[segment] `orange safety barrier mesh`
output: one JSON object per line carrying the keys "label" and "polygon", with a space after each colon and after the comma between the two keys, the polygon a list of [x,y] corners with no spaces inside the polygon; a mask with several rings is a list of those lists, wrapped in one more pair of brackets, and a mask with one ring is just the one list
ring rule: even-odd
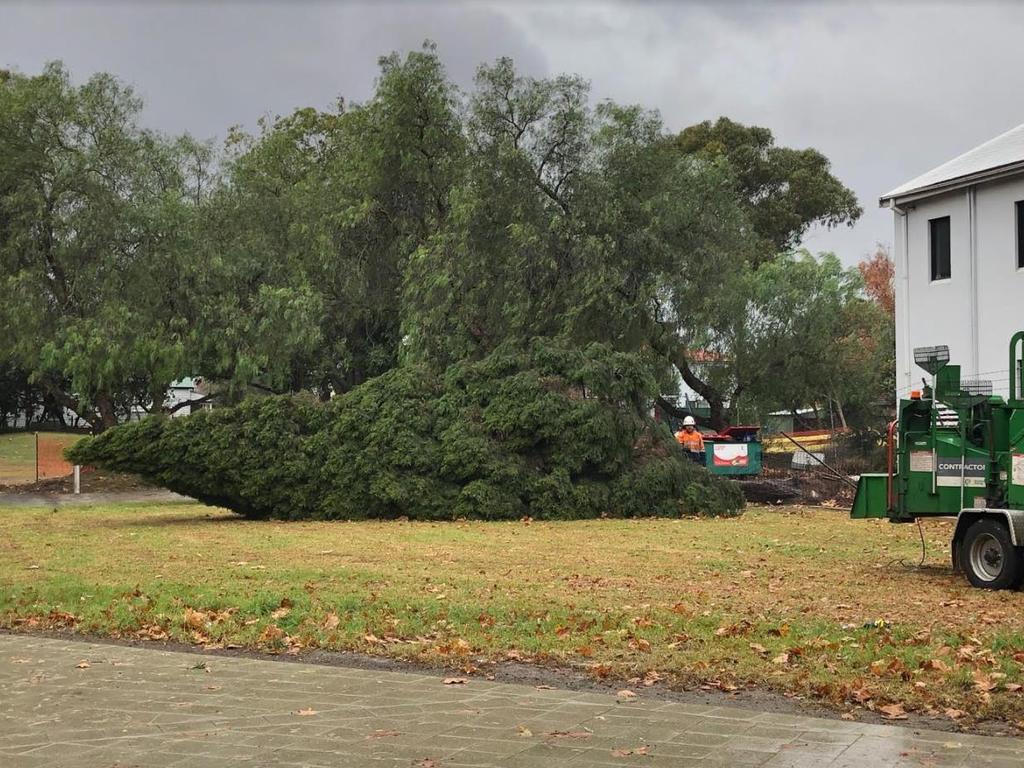
{"label": "orange safety barrier mesh", "polygon": [[63,452],[66,447],[75,441],[75,437],[63,435],[48,435],[41,432],[38,436],[38,451],[37,455],[38,471],[38,476],[40,480],[67,476],[73,473],[73,465],[64,459]]}

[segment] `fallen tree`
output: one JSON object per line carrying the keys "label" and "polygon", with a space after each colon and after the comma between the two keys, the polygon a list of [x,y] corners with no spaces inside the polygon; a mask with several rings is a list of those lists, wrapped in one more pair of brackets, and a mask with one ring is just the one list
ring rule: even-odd
{"label": "fallen tree", "polygon": [[501,348],[480,361],[458,363],[439,375],[418,364],[398,367],[325,404],[304,396],[252,398],[239,405],[175,419],[157,417],[118,427],[79,443],[67,452],[72,461],[138,474],[159,485],[254,518],[305,519],[411,518],[416,519],[518,519],[526,515],[537,519],[738,514],[744,501],[736,484],[711,475],[685,458],[666,429],[649,418],[646,408],[657,388],[640,359],[595,344],[582,351],[537,341],[527,349]]}

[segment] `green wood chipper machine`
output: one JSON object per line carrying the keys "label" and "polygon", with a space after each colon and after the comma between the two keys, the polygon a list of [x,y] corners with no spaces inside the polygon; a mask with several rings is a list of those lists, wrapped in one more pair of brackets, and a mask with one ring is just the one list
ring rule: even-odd
{"label": "green wood chipper machine", "polygon": [[951,547],[953,567],[964,572],[973,586],[991,589],[1017,588],[1024,577],[1024,401],[1020,393],[1021,357],[1018,352],[1024,339],[1024,330],[1013,335],[1009,348],[1009,398],[992,395],[992,382],[962,381],[959,366],[949,364],[948,346],[914,349],[915,362],[931,376],[920,389],[899,402],[897,418],[888,427],[886,473],[861,475],[851,514],[852,518],[886,518],[899,524],[929,517],[956,517]]}

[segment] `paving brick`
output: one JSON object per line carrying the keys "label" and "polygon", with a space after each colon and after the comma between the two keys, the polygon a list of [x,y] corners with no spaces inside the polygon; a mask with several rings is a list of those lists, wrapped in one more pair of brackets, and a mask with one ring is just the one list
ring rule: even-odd
{"label": "paving brick", "polygon": [[[353,669],[102,645],[21,635],[0,635],[0,767],[125,768],[244,768],[270,766],[313,768],[409,768],[429,758],[440,768],[600,768],[618,766],[729,768],[1006,768],[1024,765],[1024,742],[1014,739],[951,734],[744,709],[649,700],[643,695],[625,704],[608,695],[492,683],[473,678],[467,686],[443,686],[437,677],[424,674]],[[587,735],[571,737],[554,735],[562,730]],[[31,664],[13,664],[11,658],[31,658]],[[91,660],[89,669],[75,668],[81,659]]]}

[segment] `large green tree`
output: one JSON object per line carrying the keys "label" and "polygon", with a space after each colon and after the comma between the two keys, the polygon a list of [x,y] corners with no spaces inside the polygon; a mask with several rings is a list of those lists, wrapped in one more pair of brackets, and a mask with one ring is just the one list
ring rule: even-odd
{"label": "large green tree", "polygon": [[0,357],[21,368],[51,399],[81,414],[98,429],[114,425],[120,412],[137,400],[162,404],[167,383],[179,374],[187,357],[187,328],[179,310],[182,233],[187,229],[190,160],[201,149],[187,138],[172,142],[137,125],[141,103],[131,90],[108,75],[97,75],[76,87],[63,66],[55,62],[33,77],[7,72],[0,75],[0,277],[4,299],[0,304]]}
{"label": "large green tree", "polygon": [[286,117],[263,121],[255,137],[236,131],[229,137],[224,183],[201,220],[204,250],[215,267],[210,276],[221,289],[206,292],[208,304],[199,315],[207,318],[212,332],[205,335],[201,358],[205,374],[240,387],[256,382],[274,391],[316,390],[322,397],[343,392],[397,365],[401,338],[401,291],[408,261],[419,245],[443,227],[449,215],[451,188],[460,178],[464,143],[456,93],[431,45],[403,58],[393,54],[380,60],[381,73],[373,97],[362,105],[339,104],[330,112],[303,108]]}

